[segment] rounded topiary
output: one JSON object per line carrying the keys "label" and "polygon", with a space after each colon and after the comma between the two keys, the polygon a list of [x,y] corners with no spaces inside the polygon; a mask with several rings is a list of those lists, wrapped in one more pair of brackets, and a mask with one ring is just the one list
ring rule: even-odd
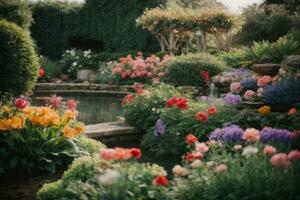
{"label": "rounded topiary", "polygon": [[33,46],[33,42],[27,32],[15,24],[8,22],[4,20],[0,20],[0,85],[0,94],[10,94],[16,96],[29,92],[34,86],[38,77],[38,68],[39,70],[38,58],[36,54]]}
{"label": "rounded topiary", "polygon": [[171,60],[167,65],[167,73],[165,77],[165,82],[170,83],[176,86],[188,86],[186,85],[195,86],[204,86],[206,81],[202,78],[201,73],[203,71],[207,71],[209,74],[209,76],[214,76],[218,74],[226,69],[226,64],[220,60],[215,56],[211,55],[207,53],[198,53],[194,54],[190,54],[178,56]]}

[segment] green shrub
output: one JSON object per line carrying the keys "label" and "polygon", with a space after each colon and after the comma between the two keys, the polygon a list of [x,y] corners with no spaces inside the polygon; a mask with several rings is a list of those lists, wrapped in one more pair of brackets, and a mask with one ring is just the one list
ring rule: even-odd
{"label": "green shrub", "polygon": [[33,43],[28,33],[16,25],[8,22],[4,20],[0,20],[0,61],[0,93],[9,93],[16,96],[29,92],[34,86],[36,82],[38,75],[38,71],[39,67],[38,60],[37,56],[34,50]]}
{"label": "green shrub", "polygon": [[146,130],[152,127],[155,123],[159,116],[159,109],[164,108],[166,104],[166,100],[174,96],[181,96],[180,91],[171,86],[163,84],[159,85],[148,89],[146,95],[140,95],[135,98],[134,102],[125,105],[124,110],[124,116],[127,123],[143,130]]}
{"label": "green shrub", "polygon": [[[160,166],[153,164],[141,164],[137,162],[112,162],[100,160],[98,155],[97,157],[82,157],[75,160],[69,169],[64,174],[61,180],[56,182],[44,185],[42,189],[38,192],[37,196],[39,200],[64,199],[109,199],[113,200],[124,199],[166,199],[166,189],[155,186],[152,182],[156,175],[165,175],[166,172]],[[101,182],[99,178],[107,173],[107,169],[117,174],[117,176],[111,179],[118,179],[109,183]],[[148,194],[150,190],[152,194]]]}
{"label": "green shrub", "polygon": [[33,19],[32,18],[32,13],[27,0],[0,0],[0,19],[4,19],[8,21],[16,23],[16,24],[25,29],[29,29],[30,26]]}
{"label": "green shrub", "polygon": [[183,86],[187,85],[196,86],[204,86],[206,82],[203,79],[200,74],[201,71],[208,71],[210,76],[214,76],[221,72],[225,70],[226,68],[225,64],[214,56],[204,53],[199,54],[191,54],[179,56],[171,60],[167,65],[167,70],[165,78],[165,82],[173,84],[176,86]]}

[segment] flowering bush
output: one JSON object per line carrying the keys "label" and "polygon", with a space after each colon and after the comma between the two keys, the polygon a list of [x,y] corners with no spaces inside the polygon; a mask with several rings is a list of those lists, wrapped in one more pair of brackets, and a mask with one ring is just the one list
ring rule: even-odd
{"label": "flowering bush", "polygon": [[[42,189],[38,193],[38,198],[42,200],[59,199],[76,199],[80,198],[89,199],[109,199],[113,200],[124,199],[163,199],[161,200],[167,199],[168,184],[168,180],[166,177],[166,173],[163,168],[155,164],[141,164],[133,159],[127,160],[132,156],[139,158],[134,152],[139,152],[138,149],[132,149],[117,148],[113,149],[103,149],[100,154],[100,157],[82,157],[74,161],[69,170],[65,172],[61,180],[56,182],[44,185]],[[127,161],[123,161],[125,157]],[[107,156],[112,154],[109,158]]]}
{"label": "flowering bush", "polygon": [[84,130],[84,125],[76,120],[77,111],[71,109],[70,104],[68,110],[49,107],[37,107],[29,106],[27,100],[23,98],[20,98],[15,101],[15,106],[2,106],[0,109],[0,165],[0,169],[4,170],[4,171],[12,169],[45,170],[52,172],[54,172],[57,167],[69,162],[74,158],[86,154],[93,153],[84,147],[83,141],[79,135],[83,134]]}
{"label": "flowering bush", "polygon": [[132,84],[136,82],[158,84],[161,78],[165,77],[165,66],[170,60],[172,58],[167,55],[161,59],[154,55],[148,57],[144,60],[142,53],[138,53],[136,57],[134,58],[130,55],[123,57],[119,59],[119,63],[114,67],[112,71],[113,79],[116,84]]}

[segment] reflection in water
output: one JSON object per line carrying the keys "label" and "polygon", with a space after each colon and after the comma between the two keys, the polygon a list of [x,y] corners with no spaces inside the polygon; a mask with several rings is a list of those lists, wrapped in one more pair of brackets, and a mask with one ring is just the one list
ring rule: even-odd
{"label": "reflection in water", "polygon": [[77,109],[79,112],[78,120],[82,121],[86,124],[94,124],[98,123],[116,121],[116,117],[122,115],[122,113],[121,100],[117,99],[100,97],[94,96],[63,96],[64,99],[74,98],[77,102]]}

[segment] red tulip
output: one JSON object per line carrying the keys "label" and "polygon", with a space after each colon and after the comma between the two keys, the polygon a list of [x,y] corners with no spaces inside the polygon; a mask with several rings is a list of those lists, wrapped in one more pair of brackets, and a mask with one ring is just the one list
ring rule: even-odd
{"label": "red tulip", "polygon": [[25,108],[28,104],[27,100],[24,98],[19,98],[15,100],[15,107],[21,109]]}

